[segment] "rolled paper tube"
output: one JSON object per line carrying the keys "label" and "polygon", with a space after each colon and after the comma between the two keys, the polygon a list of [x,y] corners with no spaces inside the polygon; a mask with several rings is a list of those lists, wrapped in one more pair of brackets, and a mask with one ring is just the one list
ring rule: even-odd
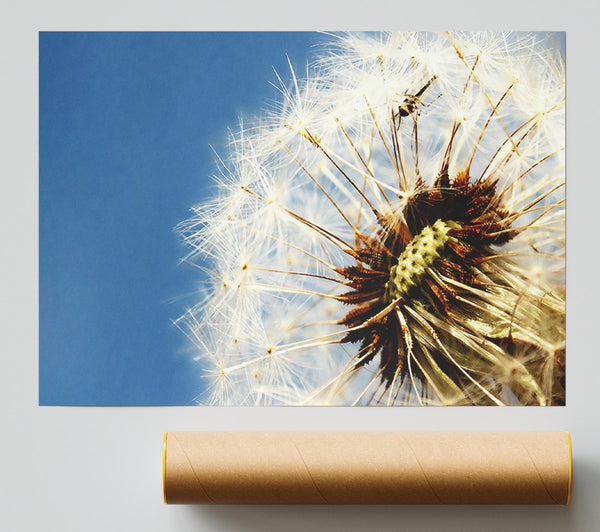
{"label": "rolled paper tube", "polygon": [[165,503],[220,504],[568,504],[570,499],[572,471],[570,436],[567,432],[167,432],[164,437],[163,478]]}

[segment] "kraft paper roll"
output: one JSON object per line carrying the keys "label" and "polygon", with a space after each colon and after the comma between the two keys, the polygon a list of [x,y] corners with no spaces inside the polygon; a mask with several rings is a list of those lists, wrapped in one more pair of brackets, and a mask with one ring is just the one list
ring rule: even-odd
{"label": "kraft paper roll", "polygon": [[570,437],[567,432],[167,432],[164,437],[163,476],[165,503],[220,504],[569,504],[571,490],[572,466]]}

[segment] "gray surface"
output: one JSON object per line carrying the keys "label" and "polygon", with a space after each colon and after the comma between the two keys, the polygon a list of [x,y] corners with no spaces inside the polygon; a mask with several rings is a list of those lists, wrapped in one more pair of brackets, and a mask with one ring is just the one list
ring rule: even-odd
{"label": "gray surface", "polygon": [[[585,2],[492,2],[483,11],[480,2],[438,2],[400,7],[399,2],[383,2],[360,9],[324,7],[322,2],[305,1],[299,14],[291,3],[271,2],[271,9],[257,9],[255,2],[244,8],[223,6],[208,17],[197,2],[171,2],[168,11],[160,12],[152,2],[115,2],[108,0],[91,7],[89,2],[20,3],[19,7],[1,7],[2,82],[0,89],[2,145],[0,199],[2,256],[0,282],[1,305],[0,326],[0,391],[2,415],[0,505],[0,530],[89,531],[121,530],[168,531],[257,531],[377,530],[592,531],[600,529],[600,466],[598,408],[600,397],[600,358],[597,337],[598,260],[597,227],[599,182],[598,169],[598,46],[593,36],[598,18],[595,8]],[[37,405],[37,31],[55,29],[361,29],[391,27],[440,28],[442,24],[463,28],[566,29],[568,76],[568,301],[567,408],[341,408],[56,408]],[[163,507],[161,489],[161,451],[163,430],[333,430],[571,430],[574,449],[573,501],[569,507],[242,507]]]}

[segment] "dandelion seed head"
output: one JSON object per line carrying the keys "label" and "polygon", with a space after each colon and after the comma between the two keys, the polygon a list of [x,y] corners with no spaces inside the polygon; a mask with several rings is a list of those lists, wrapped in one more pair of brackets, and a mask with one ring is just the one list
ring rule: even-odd
{"label": "dandelion seed head", "polygon": [[334,35],[320,57],[302,76],[291,69],[289,77],[278,74],[279,100],[260,121],[231,135],[230,156],[220,159],[215,198],[193,209],[193,216],[178,227],[191,251],[186,258],[207,273],[200,302],[177,322],[196,346],[209,384],[205,400],[210,403],[249,404],[554,404],[564,401],[564,64],[547,40],[535,34],[486,32],[438,33],[391,33]]}

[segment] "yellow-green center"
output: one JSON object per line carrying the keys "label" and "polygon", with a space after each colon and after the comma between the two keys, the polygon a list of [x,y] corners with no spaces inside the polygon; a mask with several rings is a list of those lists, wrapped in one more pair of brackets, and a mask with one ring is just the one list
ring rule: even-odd
{"label": "yellow-green center", "polygon": [[437,220],[433,225],[427,226],[409,242],[404,250],[398,258],[398,263],[391,268],[389,280],[385,283],[385,290],[383,298],[384,303],[388,304],[398,299],[405,299],[410,289],[419,285],[428,268],[432,266],[435,261],[442,256],[446,242],[451,238],[448,233],[451,229],[462,227],[458,222]]}

